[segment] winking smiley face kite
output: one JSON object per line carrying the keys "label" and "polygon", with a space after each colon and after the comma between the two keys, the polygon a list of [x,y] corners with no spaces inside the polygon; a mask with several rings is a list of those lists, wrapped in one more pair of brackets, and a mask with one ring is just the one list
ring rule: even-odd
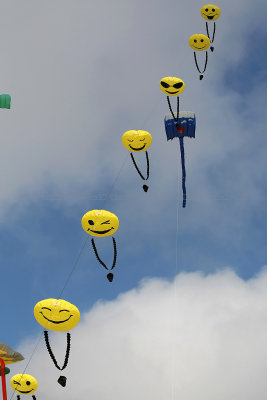
{"label": "winking smiley face kite", "polygon": [[119,221],[116,215],[108,211],[104,210],[92,210],[83,215],[81,223],[84,230],[89,234],[93,236],[99,237],[103,237],[111,235],[116,232],[119,226]]}
{"label": "winking smiley face kite", "polygon": [[[114,214],[108,211],[104,210],[91,210],[84,214],[81,221],[82,226],[86,233],[92,236],[99,237],[104,237],[109,236],[116,232],[119,226],[119,221],[118,217]],[[109,269],[99,256],[95,243],[94,238],[92,238],[91,241],[94,252],[97,259],[102,266],[107,270]],[[117,258],[117,250],[116,241],[114,237],[112,237],[114,254],[112,267],[110,268],[111,270],[115,267]],[[113,273],[107,273],[107,278],[111,283],[113,280]]]}
{"label": "winking smiley face kite", "polygon": [[12,389],[16,391],[19,395],[17,396],[17,400],[20,400],[20,393],[21,394],[24,395],[32,395],[33,400],[36,400],[36,398],[33,394],[37,389],[38,385],[37,381],[33,376],[26,374],[16,374],[11,378],[10,383]]}

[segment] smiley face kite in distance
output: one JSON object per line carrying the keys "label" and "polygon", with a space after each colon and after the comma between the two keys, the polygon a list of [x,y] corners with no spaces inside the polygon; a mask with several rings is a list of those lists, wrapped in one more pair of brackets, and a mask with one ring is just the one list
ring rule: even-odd
{"label": "smiley face kite in distance", "polygon": [[[108,211],[104,210],[91,210],[83,215],[81,222],[82,226],[86,233],[92,236],[99,237],[104,237],[109,236],[116,232],[119,226],[119,221],[118,217],[114,214]],[[91,241],[94,252],[97,259],[102,266],[107,270],[109,269],[99,256],[95,243],[94,238],[92,238]],[[112,237],[114,254],[112,267],[110,268],[111,270],[115,267],[117,258],[117,250],[116,241],[114,237]],[[113,273],[107,273],[107,278],[111,283],[113,280]]]}
{"label": "smiley face kite in distance", "polygon": [[221,12],[220,8],[218,6],[211,4],[207,4],[203,6],[200,11],[201,12],[201,16],[208,21],[213,21],[217,20],[220,16]]}
{"label": "smiley face kite in distance", "polygon": [[[194,56],[195,64],[197,69],[200,74],[200,80],[204,79],[203,78],[203,75],[206,70],[208,59],[208,52],[206,51],[210,45],[210,41],[209,37],[203,34],[193,34],[189,39],[188,41],[190,46],[194,51]],[[201,71],[198,64],[196,53],[195,51],[205,51],[205,65],[203,70]]]}
{"label": "smiley face kite in distance", "polygon": [[38,385],[37,381],[33,376],[26,374],[16,374],[11,378],[10,383],[11,386],[13,390],[20,394],[27,395],[31,394],[32,395],[37,389]]}
{"label": "smiley face kite in distance", "polygon": [[34,310],[34,315],[38,323],[46,329],[57,331],[68,331],[75,327],[78,323],[80,319],[80,313],[77,307],[65,300],[51,298],[40,301],[35,305]]}
{"label": "smiley face kite in distance", "polygon": [[210,40],[206,35],[202,34],[193,34],[189,39],[188,41],[190,46],[193,50],[200,51],[207,50],[210,45]]}
{"label": "smiley face kite in distance", "polygon": [[[211,44],[214,42],[215,36],[216,27],[216,23],[215,21],[220,17],[221,11],[219,7],[213,4],[207,4],[203,6],[200,11],[201,15],[206,21],[206,29],[207,35],[210,40]],[[208,22],[207,21],[213,22],[213,31],[212,38],[210,37],[209,32]],[[213,53],[214,48],[213,46],[210,46],[210,49]]]}
{"label": "smiley face kite in distance", "polygon": [[[148,180],[149,176],[149,159],[148,155],[147,150],[150,146],[152,142],[152,137],[150,133],[146,131],[142,130],[127,130],[122,136],[122,142],[125,148],[130,151],[131,158],[134,165],[140,177],[144,180]],[[146,179],[142,173],[138,167],[133,155],[132,152],[141,152],[146,151],[146,160],[147,168]],[[143,185],[143,189],[146,193],[148,189],[148,185]]]}

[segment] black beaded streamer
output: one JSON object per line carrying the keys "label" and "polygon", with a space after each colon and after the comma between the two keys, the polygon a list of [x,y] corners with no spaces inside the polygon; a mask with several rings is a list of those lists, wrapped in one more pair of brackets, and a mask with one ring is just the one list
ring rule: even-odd
{"label": "black beaded streamer", "polygon": [[[206,21],[206,27],[207,35],[209,38],[211,42],[212,45],[213,43],[215,38],[216,26],[216,22],[214,22],[213,31],[212,39],[210,38],[208,24]],[[214,46],[210,46],[211,53],[212,52],[214,51]]]}
{"label": "black beaded streamer", "polygon": [[[101,259],[99,256],[95,243],[93,238],[92,237],[91,241],[95,255],[100,264],[107,270],[109,270],[109,269],[106,265]],[[112,237],[113,243],[114,255],[112,267],[110,268],[111,270],[115,267],[117,258],[117,251],[116,242],[115,238]]]}
{"label": "black beaded streamer", "polygon": [[60,366],[58,365],[55,357],[52,351],[49,341],[48,331],[45,330],[44,333],[45,341],[47,349],[52,360],[57,369],[61,370],[61,371],[65,369],[68,363],[70,351],[71,336],[70,333],[67,333],[67,345],[64,363],[62,367],[58,367]]}
{"label": "black beaded streamer", "polygon": [[167,100],[169,107],[169,109],[173,117],[173,118],[177,123],[178,125],[179,113],[179,96],[177,96],[177,117],[175,117],[172,109],[170,101],[169,96],[167,96]]}
{"label": "black beaded streamer", "polygon": [[142,173],[139,169],[134,158],[134,155],[131,153],[130,153],[132,161],[140,177],[144,180],[148,180],[149,176],[149,160],[148,153],[146,150],[145,154],[146,152],[146,156],[147,172],[147,177],[145,178]]}

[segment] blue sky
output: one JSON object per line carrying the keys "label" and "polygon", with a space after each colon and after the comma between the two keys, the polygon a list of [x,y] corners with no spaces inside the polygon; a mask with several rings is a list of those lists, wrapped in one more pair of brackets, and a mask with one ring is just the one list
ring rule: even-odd
{"label": "blue sky", "polygon": [[[1,112],[2,121],[1,172],[2,185],[0,238],[2,323],[1,340],[15,348],[35,337],[41,331],[33,316],[33,307],[38,300],[58,296],[72,268],[86,237],[80,223],[82,215],[91,209],[107,209],[117,214],[121,224],[115,235],[118,246],[118,258],[113,284],[107,282],[105,270],[98,264],[92,251],[89,238],[63,295],[86,315],[99,300],[110,301],[131,290],[135,290],[143,279],[158,278],[172,281],[176,273],[200,272],[204,277],[228,268],[245,281],[255,278],[266,264],[266,115],[266,27],[263,16],[267,11],[265,2],[225,2],[221,4],[222,14],[217,23],[215,51],[211,54],[204,79],[200,83],[187,40],[190,34],[204,32],[205,24],[199,14],[202,1],[156,1],[152,7],[148,2],[136,1],[108,3],[58,1],[54,3],[37,4],[29,0],[21,8],[20,3],[2,4],[1,21],[3,29],[1,49],[4,64],[1,72],[2,92],[12,94],[12,110]],[[160,78],[167,75],[180,77],[185,81],[186,89],[180,97],[181,109],[195,111],[197,119],[196,139],[185,139],[188,200],[187,209],[181,207],[181,168],[178,142],[166,142],[163,121],[168,109],[166,99],[158,86]],[[121,143],[121,135],[128,129],[142,129],[150,131],[154,140],[149,150],[151,167],[149,190],[146,194],[141,190],[142,184]],[[112,238],[95,240],[103,259],[112,262]],[[178,266],[175,265],[177,201],[178,205]],[[257,19],[249,17],[255,8],[261,9]],[[138,154],[137,159],[144,168],[144,155]],[[100,15],[101,27],[95,17]]]}

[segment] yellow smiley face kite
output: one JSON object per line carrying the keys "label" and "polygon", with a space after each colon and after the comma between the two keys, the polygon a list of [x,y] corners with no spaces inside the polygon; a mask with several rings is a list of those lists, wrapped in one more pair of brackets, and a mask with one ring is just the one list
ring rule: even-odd
{"label": "yellow smiley face kite", "polygon": [[81,223],[83,228],[88,234],[98,237],[103,237],[111,235],[116,232],[119,226],[119,221],[118,217],[114,214],[108,211],[104,210],[92,210],[83,215]]}
{"label": "yellow smiley face kite", "polygon": [[152,142],[152,137],[150,133],[146,131],[140,130],[136,131],[134,130],[130,130],[126,132],[125,132],[122,137],[122,142],[126,149],[130,151],[137,152],[139,152],[147,150],[150,146]]}
{"label": "yellow smiley face kite", "polygon": [[80,313],[77,307],[65,300],[51,298],[40,301],[35,305],[34,310],[34,315],[38,323],[44,327],[45,329],[49,329],[55,331],[68,331],[75,327],[78,323],[80,319]]}
{"label": "yellow smiley face kite", "polygon": [[38,385],[37,381],[33,376],[26,374],[16,374],[11,378],[10,383],[11,386],[13,390],[20,394],[26,395],[33,394],[37,389]]}
{"label": "yellow smiley face kite", "polygon": [[176,77],[165,77],[161,79],[160,84],[159,84],[161,89],[165,94],[173,96],[177,96],[181,94],[184,90],[185,86],[183,81],[180,79]]}
{"label": "yellow smiley face kite", "polygon": [[198,51],[203,51],[208,49],[210,45],[210,40],[207,35],[201,34],[193,34],[189,39],[189,44],[192,49]]}
{"label": "yellow smiley face kite", "polygon": [[211,4],[206,4],[208,5],[203,6],[200,11],[203,18],[209,21],[214,21],[218,19],[221,13],[221,11],[219,7],[215,5]]}

